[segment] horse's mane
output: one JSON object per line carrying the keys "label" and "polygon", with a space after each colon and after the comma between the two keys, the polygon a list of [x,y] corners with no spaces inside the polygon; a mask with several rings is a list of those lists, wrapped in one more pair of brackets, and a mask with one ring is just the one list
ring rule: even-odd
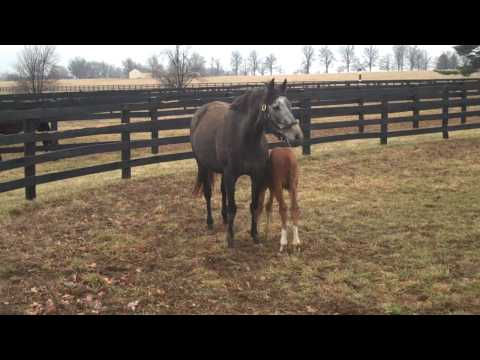
{"label": "horse's mane", "polygon": [[247,114],[251,108],[258,104],[259,105],[262,97],[265,93],[265,88],[259,89],[253,89],[248,91],[235,99],[230,106],[231,109],[242,113]]}

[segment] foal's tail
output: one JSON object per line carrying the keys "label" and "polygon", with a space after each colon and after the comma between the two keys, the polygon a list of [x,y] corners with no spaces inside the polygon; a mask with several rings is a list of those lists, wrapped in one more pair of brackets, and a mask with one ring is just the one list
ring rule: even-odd
{"label": "foal's tail", "polygon": [[200,172],[198,172],[197,177],[197,179],[194,187],[193,194],[195,196],[200,196],[204,186],[205,186],[205,180],[208,180],[212,189],[214,188],[215,183],[216,173],[212,172],[213,171],[208,171],[207,177],[206,179],[202,179],[201,175],[200,177]]}

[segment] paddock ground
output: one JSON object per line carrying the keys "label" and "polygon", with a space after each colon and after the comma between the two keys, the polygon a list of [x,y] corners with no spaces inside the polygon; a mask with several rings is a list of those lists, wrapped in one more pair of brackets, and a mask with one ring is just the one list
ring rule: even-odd
{"label": "paddock ground", "polygon": [[249,183],[247,178],[240,178],[237,197],[238,211],[236,224],[238,247],[235,251],[227,250],[219,208],[220,196],[217,185],[214,201],[215,229],[210,232],[206,230],[204,203],[201,198],[193,198],[191,192],[195,176],[195,163],[191,160],[132,169],[132,180],[120,180],[119,171],[38,186],[38,200],[26,203],[22,189],[0,195],[0,313],[5,314],[411,314],[464,314],[480,312],[480,188],[477,183],[480,176],[480,130],[450,133],[450,140],[442,140],[440,134],[390,139],[388,146],[378,146],[378,140],[351,141],[312,146],[312,157],[299,157],[301,169],[300,190],[302,253],[278,255],[280,227],[278,214],[274,213],[271,236],[264,246],[254,246],[249,236]]}

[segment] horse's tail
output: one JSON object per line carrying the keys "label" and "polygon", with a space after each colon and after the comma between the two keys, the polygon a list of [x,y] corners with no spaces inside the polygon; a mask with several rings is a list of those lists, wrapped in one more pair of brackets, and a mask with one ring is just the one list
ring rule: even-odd
{"label": "horse's tail", "polygon": [[[197,179],[194,187],[193,194],[195,196],[200,196],[202,191],[205,184],[205,179],[204,179],[200,176],[200,172],[198,172],[197,177]],[[212,172],[213,171],[208,171],[207,178],[211,186],[212,190],[213,190],[215,183],[216,173]]]}

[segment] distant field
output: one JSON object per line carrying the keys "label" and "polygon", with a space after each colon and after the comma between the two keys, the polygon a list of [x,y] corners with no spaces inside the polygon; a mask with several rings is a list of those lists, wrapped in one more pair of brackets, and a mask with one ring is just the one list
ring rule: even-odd
{"label": "distant field", "polygon": [[[273,77],[280,79],[287,78],[288,81],[345,81],[358,79],[358,72],[350,73],[314,74],[307,75],[305,74],[292,75],[254,76],[228,76],[206,77],[195,79],[191,83],[222,83],[267,81]],[[402,72],[362,72],[362,80],[390,80],[413,79],[442,79],[463,78],[462,76],[456,75],[442,75],[433,71],[406,71]],[[134,85],[155,84],[158,82],[153,79],[81,79],[77,80],[59,80],[58,86],[88,86],[111,85]],[[16,85],[11,81],[0,81],[0,87],[8,87]],[[480,74],[472,74],[472,77],[480,76]]]}

